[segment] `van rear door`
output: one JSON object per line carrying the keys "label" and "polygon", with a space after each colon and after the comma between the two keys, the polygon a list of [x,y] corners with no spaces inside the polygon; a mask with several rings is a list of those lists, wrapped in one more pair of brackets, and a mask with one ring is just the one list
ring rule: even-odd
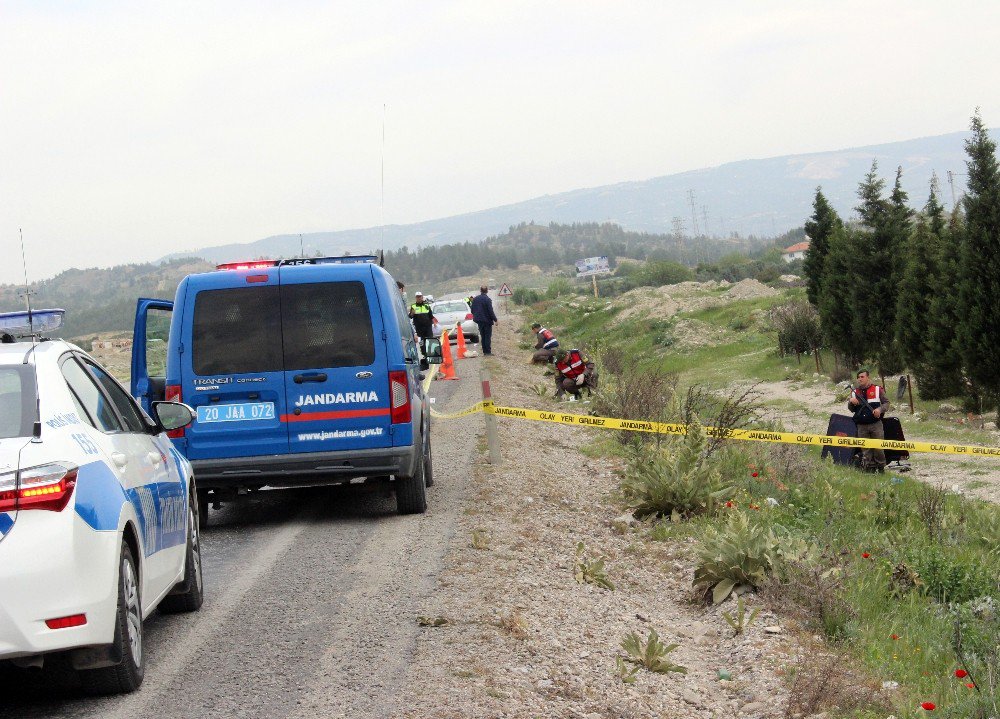
{"label": "van rear door", "polygon": [[130,390],[133,397],[138,401],[146,412],[150,412],[152,402],[164,399],[168,341],[173,305],[173,301],[147,298],[140,298],[137,302],[132,345]]}
{"label": "van rear door", "polygon": [[189,278],[185,307],[183,336],[190,346],[181,349],[182,399],[196,410],[196,421],[186,430],[188,458],[192,460],[283,454],[288,451],[287,432],[281,420],[286,408],[281,346],[282,342],[279,275],[277,267],[225,270]]}
{"label": "van rear door", "polygon": [[283,418],[287,423],[290,452],[299,453],[388,447],[392,445],[389,386],[385,333],[370,264],[351,265],[289,265],[281,267],[281,305],[287,410]]}

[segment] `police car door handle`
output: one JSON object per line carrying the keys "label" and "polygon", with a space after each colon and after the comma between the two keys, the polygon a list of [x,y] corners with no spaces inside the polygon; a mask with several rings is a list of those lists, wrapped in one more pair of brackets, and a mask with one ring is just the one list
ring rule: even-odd
{"label": "police car door handle", "polygon": [[327,381],[327,373],[308,373],[306,374],[300,374],[294,375],[293,380],[296,384],[300,384],[304,382],[323,382]]}
{"label": "police car door handle", "polygon": [[111,458],[117,467],[121,468],[125,468],[127,465],[129,460],[127,455],[123,453],[119,452],[114,452],[111,454]]}

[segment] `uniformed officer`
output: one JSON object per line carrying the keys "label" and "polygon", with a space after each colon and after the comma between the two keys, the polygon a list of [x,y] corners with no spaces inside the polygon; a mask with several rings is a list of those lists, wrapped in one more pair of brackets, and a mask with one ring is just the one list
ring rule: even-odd
{"label": "uniformed officer", "polygon": [[415,302],[409,308],[409,316],[413,323],[414,328],[418,336],[422,339],[433,338],[433,325],[438,322],[434,316],[430,305],[425,303],[423,294],[419,291],[415,293]]}

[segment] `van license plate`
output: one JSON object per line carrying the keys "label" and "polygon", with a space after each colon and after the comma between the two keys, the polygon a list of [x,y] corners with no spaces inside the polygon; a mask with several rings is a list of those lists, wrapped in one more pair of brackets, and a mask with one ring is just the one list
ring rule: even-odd
{"label": "van license plate", "polygon": [[199,423],[238,421],[271,420],[275,418],[274,403],[269,402],[256,403],[220,404],[205,406],[198,406],[197,411],[197,418]]}

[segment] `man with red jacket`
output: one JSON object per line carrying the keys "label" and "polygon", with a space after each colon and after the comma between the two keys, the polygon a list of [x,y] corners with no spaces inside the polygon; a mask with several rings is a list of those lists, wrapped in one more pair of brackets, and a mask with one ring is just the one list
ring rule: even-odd
{"label": "man with red jacket", "polygon": [[[883,388],[870,382],[869,372],[863,368],[857,373],[858,387],[852,390],[848,402],[848,409],[853,412],[858,437],[869,439],[884,439],[884,431],[882,419],[891,406]],[[865,448],[862,455],[862,469],[882,473],[886,465],[886,458],[883,450]]]}
{"label": "man with red jacket", "polygon": [[570,401],[575,401],[579,399],[582,388],[587,387],[592,390],[596,387],[596,375],[594,371],[594,364],[582,355],[578,349],[565,350],[560,348],[555,354],[556,376],[556,382],[557,388],[555,396],[560,397],[566,392],[570,393]]}

